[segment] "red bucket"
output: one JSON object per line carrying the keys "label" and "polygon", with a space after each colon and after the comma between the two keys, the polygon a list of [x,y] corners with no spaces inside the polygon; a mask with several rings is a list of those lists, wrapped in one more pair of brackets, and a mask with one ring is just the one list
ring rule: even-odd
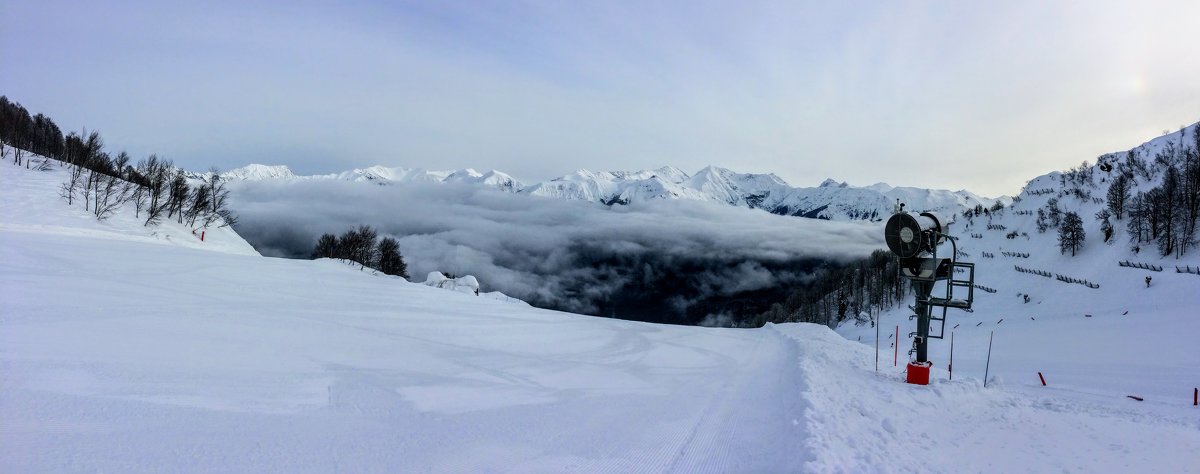
{"label": "red bucket", "polygon": [[907,366],[907,383],[923,385],[928,385],[930,374],[931,362],[910,362]]}

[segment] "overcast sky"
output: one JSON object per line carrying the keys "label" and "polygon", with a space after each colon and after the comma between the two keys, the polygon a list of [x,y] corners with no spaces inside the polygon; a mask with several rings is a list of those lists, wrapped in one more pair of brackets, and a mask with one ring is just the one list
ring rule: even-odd
{"label": "overcast sky", "polygon": [[862,185],[874,183],[972,190],[986,195],[1013,194],[1031,177],[1137,144],[1200,119],[1200,1],[803,2],[693,1],[399,2],[74,2],[0,0],[0,94],[54,118],[63,129],[100,129],[110,147],[141,156],[155,151],[191,169],[232,168],[249,163],[286,164],[304,175],[378,164],[409,167],[501,169],[527,181],[543,180],[579,169],[647,169],[671,164],[691,173],[710,163],[744,172],[774,172],[796,186],[814,186],[827,177]]}

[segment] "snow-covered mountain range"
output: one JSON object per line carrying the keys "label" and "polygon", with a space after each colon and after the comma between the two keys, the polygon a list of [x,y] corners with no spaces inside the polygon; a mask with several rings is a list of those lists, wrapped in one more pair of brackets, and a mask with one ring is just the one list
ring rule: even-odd
{"label": "snow-covered mountain range", "polygon": [[380,184],[427,183],[454,183],[483,186],[503,191],[543,197],[594,202],[610,205],[621,205],[658,200],[681,199],[718,203],[747,208],[761,209],[775,214],[834,220],[881,220],[892,212],[896,199],[904,202],[912,209],[951,214],[980,205],[988,208],[997,202],[1010,203],[1009,197],[987,198],[965,190],[953,191],[891,186],[882,182],[862,188],[829,179],[816,187],[793,187],[775,174],[740,173],[711,165],[691,175],[671,166],[641,171],[596,171],[582,170],[547,181],[527,185],[507,174],[496,170],[480,172],[470,168],[450,171],[430,171],[422,169],[377,166],[324,175],[298,176],[285,166],[252,165],[222,173],[226,179],[259,181],[264,180],[332,179]]}
{"label": "snow-covered mountain range", "polygon": [[432,171],[416,168],[410,168],[375,166],[332,174],[300,176],[295,174],[285,165],[270,165],[253,164],[221,173],[222,178],[232,180],[261,181],[267,180],[328,179],[386,184],[424,182],[429,183],[456,183],[486,186],[505,191],[516,192],[523,187],[521,183],[507,174],[493,170],[483,173],[470,169],[447,171]]}

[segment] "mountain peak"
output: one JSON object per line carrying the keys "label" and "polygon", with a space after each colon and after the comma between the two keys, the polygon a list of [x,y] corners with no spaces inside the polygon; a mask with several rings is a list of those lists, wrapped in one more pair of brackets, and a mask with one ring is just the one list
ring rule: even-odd
{"label": "mountain peak", "polygon": [[887,183],[882,182],[878,182],[869,186],[866,186],[865,189],[870,189],[881,193],[885,193],[889,192],[895,188]]}
{"label": "mountain peak", "polygon": [[663,166],[663,167],[653,170],[656,176],[664,180],[674,183],[680,183],[689,179],[691,176],[678,168],[671,166]]}
{"label": "mountain peak", "polygon": [[271,179],[288,179],[297,177],[286,165],[272,165],[250,164],[243,167],[233,169],[220,174],[221,178],[228,179],[253,180],[253,181]]}

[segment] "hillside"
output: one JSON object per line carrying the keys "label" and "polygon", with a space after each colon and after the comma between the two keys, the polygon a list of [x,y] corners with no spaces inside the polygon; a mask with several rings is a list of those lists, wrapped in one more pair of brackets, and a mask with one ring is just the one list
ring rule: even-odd
{"label": "hillside", "polygon": [[[1,169],[0,180],[3,184],[4,205],[0,209],[0,228],[6,232],[46,235],[54,234],[84,236],[95,239],[120,240],[167,245],[232,254],[259,256],[252,246],[228,226],[203,229],[189,227],[172,219],[164,219],[160,225],[147,227],[143,225],[144,215],[139,219],[130,205],[102,221],[98,220],[80,205],[70,206],[59,196],[59,190],[67,175],[67,170],[56,162],[50,171],[35,171],[13,166],[10,159]],[[36,156],[28,159],[42,160]],[[205,233],[201,241],[201,229]]]}
{"label": "hillside", "polygon": [[[37,173],[0,161],[0,420],[0,469],[11,472],[78,471],[449,471],[858,472],[869,471],[988,472],[1188,472],[1200,443],[1195,411],[1182,397],[1198,363],[1190,336],[1199,333],[1188,307],[1196,293],[1182,274],[1155,287],[1154,311],[1145,303],[1123,320],[1111,310],[1088,319],[1065,313],[1073,300],[1090,308],[1104,301],[1080,285],[1041,286],[1043,308],[1062,308],[1040,327],[1003,323],[991,363],[1004,380],[985,389],[971,360],[979,360],[978,334],[961,332],[953,382],[940,373],[931,386],[904,385],[895,369],[874,373],[871,350],[816,324],[783,324],[754,329],[724,329],[645,324],[542,310],[372,275],[329,260],[291,260],[253,256],[228,229],[203,242],[187,240],[191,229],[147,229],[118,215],[102,223],[57,199],[55,173]],[[1100,281],[1112,301],[1144,289],[1116,277]],[[987,307],[1014,306],[1012,294],[982,296],[977,320]],[[1036,365],[1053,381],[1050,389],[1033,386],[1028,373]],[[1116,396],[1135,389],[1143,404]]]}
{"label": "hillside", "polygon": [[[958,237],[959,259],[976,264],[975,308],[972,313],[950,310],[944,340],[932,340],[929,355],[944,378],[947,374],[951,333],[955,336],[954,377],[983,377],[989,334],[996,334],[990,372],[1000,376],[1006,384],[1041,389],[1037,373],[1042,371],[1050,384],[1044,391],[1061,397],[1064,393],[1083,395],[1095,403],[1117,403],[1127,395],[1144,396],[1146,403],[1166,406],[1191,404],[1192,388],[1200,384],[1200,352],[1194,351],[1196,335],[1200,334],[1200,275],[1176,271],[1183,268],[1200,269],[1200,250],[1193,249],[1182,257],[1160,255],[1152,245],[1144,244],[1139,252],[1133,251],[1125,219],[1117,222],[1111,242],[1105,243],[1096,214],[1108,206],[1104,196],[1115,174],[1103,171],[1093,162],[1091,178],[1073,182],[1058,171],[1032,179],[1009,208],[985,216],[959,217],[950,232]],[[896,308],[879,316],[884,365],[888,371],[902,370],[911,341],[907,334],[915,329],[907,308]],[[1052,199],[1063,213],[1074,212],[1082,216],[1087,238],[1075,257],[1059,251],[1057,228],[1037,231],[1037,211],[1049,209]],[[1163,136],[1132,149],[1136,155],[1149,161],[1169,144],[1192,139],[1196,124],[1179,133]],[[875,328],[846,322],[837,331],[846,337],[874,347]],[[1163,171],[1160,165],[1152,178],[1133,185],[1133,193],[1148,191],[1161,183]],[[900,369],[892,369],[892,338],[897,324],[900,328]],[[1123,164],[1130,154],[1124,152],[1105,155],[1101,161]],[[1145,265],[1148,269],[1121,266],[1121,262]],[[1050,277],[1022,271],[1018,268],[1046,272]],[[950,244],[941,246],[942,256],[949,256]],[[1058,275],[1081,283],[1059,281]]]}

